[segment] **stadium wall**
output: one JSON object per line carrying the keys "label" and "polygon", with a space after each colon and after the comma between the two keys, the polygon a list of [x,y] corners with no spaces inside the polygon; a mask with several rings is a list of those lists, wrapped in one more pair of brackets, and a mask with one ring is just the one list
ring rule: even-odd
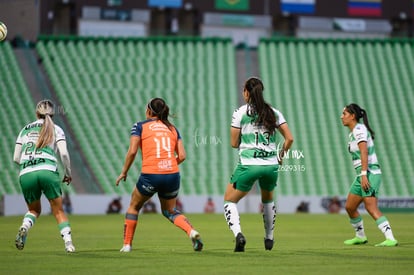
{"label": "stadium wall", "polygon": [[[310,208],[308,213],[317,214],[328,213],[327,207],[331,198],[319,196],[282,196],[277,198],[277,205],[278,213],[289,214],[297,212],[297,206],[303,202]],[[104,215],[109,204],[113,199],[118,197],[115,195],[72,195],[71,199],[73,210],[72,214],[79,215]],[[193,195],[180,197],[183,207],[183,213],[203,213],[204,204],[210,196],[215,203],[216,209],[215,213],[222,213],[223,196]],[[379,200],[380,209],[384,212],[414,212],[414,198],[390,198],[386,197]],[[3,199],[4,213],[5,216],[23,215],[28,211],[22,195],[4,195]],[[261,205],[260,196],[255,194],[249,195],[239,202],[238,207],[240,213],[261,213]],[[42,215],[51,213],[49,204],[46,198],[42,197],[41,201],[42,205]],[[123,208],[120,214],[125,213],[130,201],[130,196],[122,196],[121,200]],[[346,213],[344,207],[346,197],[337,197],[341,203],[341,208],[339,213]],[[156,195],[153,200],[156,205],[157,211],[160,214],[160,205]],[[365,209],[361,205],[360,212],[366,213]]]}

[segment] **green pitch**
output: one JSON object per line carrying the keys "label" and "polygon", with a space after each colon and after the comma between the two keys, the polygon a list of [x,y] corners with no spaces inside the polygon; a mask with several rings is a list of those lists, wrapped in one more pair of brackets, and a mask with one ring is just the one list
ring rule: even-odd
{"label": "green pitch", "polygon": [[53,217],[48,215],[40,217],[30,232],[24,250],[18,251],[14,245],[14,239],[22,217],[0,217],[0,274],[186,274],[350,274],[411,274],[414,269],[414,214],[387,214],[395,236],[399,241],[401,246],[389,248],[373,246],[383,240],[383,236],[369,216],[364,216],[365,225],[369,243],[361,246],[343,246],[343,240],[354,236],[346,215],[312,215],[304,214],[278,215],[275,234],[276,242],[273,251],[265,251],[263,243],[263,226],[261,214],[241,214],[243,232],[247,240],[246,253],[234,253],[234,239],[224,220],[223,215],[187,214],[188,218],[201,234],[205,245],[203,252],[194,252],[187,236],[159,214],[148,214],[140,215],[132,253],[119,253],[122,243],[123,215],[99,216],[70,216],[73,238],[77,251],[73,254],[66,254]]}

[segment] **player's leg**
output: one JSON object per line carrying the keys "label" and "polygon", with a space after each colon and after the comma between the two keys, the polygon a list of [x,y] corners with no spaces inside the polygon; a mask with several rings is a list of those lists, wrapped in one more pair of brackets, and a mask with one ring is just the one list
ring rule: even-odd
{"label": "player's leg", "polygon": [[263,219],[265,232],[264,241],[264,245],[266,250],[272,250],[274,243],[274,230],[276,218],[276,209],[273,195],[276,184],[278,177],[278,166],[265,166],[256,168],[262,170],[262,175],[259,180],[259,183],[261,191],[261,197],[263,208]]}
{"label": "player's leg", "polygon": [[57,222],[59,231],[65,245],[65,250],[70,253],[75,252],[75,248],[73,244],[72,237],[72,233],[69,221],[65,213],[64,213],[62,201],[62,197],[60,197],[53,199],[49,200],[52,212]]}
{"label": "player's leg", "polygon": [[355,237],[351,239],[347,240],[344,241],[344,244],[351,245],[359,244],[363,244],[367,243],[367,238],[365,234],[363,222],[362,218],[360,214],[357,209],[360,204],[361,203],[363,198],[361,196],[351,193],[349,193],[346,201],[345,208],[347,212],[350,219],[351,226],[354,228],[355,233]]}
{"label": "player's leg", "polygon": [[203,247],[203,243],[200,234],[194,228],[186,216],[176,209],[177,196],[179,191],[180,183],[180,177],[179,173],[174,173],[176,174],[159,175],[160,182],[158,195],[160,200],[162,214],[176,226],[184,231],[188,235],[191,240],[195,251],[201,251]]}
{"label": "player's leg", "polygon": [[36,173],[29,173],[22,175],[19,179],[21,188],[28,208],[28,212],[24,216],[22,223],[19,229],[15,239],[15,244],[17,249],[21,250],[24,248],[28,233],[28,232],[34,225],[38,216],[40,215],[41,211],[41,205],[40,200],[41,194],[41,190],[37,183],[37,177]]}
{"label": "player's leg", "polygon": [[229,228],[232,232],[236,239],[236,245],[234,251],[237,252],[243,252],[246,242],[246,240],[241,230],[240,217],[237,206],[237,204],[243,197],[247,195],[248,192],[239,190],[236,188],[236,184],[228,184],[225,192],[224,199],[224,215]]}
{"label": "player's leg", "polygon": [[203,247],[203,243],[201,237],[199,233],[192,225],[186,216],[176,209],[176,198],[165,199],[159,195],[160,201],[162,214],[176,226],[184,231],[188,236],[191,240],[193,244],[193,249],[196,251],[201,251]]}
{"label": "player's leg", "polygon": [[124,224],[124,235],[123,246],[120,251],[123,252],[130,252],[132,248],[132,244],[137,224],[139,212],[146,201],[150,199],[152,195],[148,196],[141,193],[137,188],[141,181],[139,181],[136,188],[132,191],[130,203],[125,215]]}
{"label": "player's leg", "polygon": [[57,172],[47,171],[39,171],[39,183],[45,195],[48,199],[50,204],[52,214],[53,214],[57,222],[59,231],[62,238],[65,246],[65,250],[70,253],[75,252],[75,248],[72,241],[72,233],[69,221],[63,209],[63,203],[61,187],[61,180]]}
{"label": "player's leg", "polygon": [[274,242],[274,230],[276,218],[276,211],[275,204],[273,198],[273,192],[265,190],[262,189],[261,191],[263,210],[263,218],[265,233],[264,241],[265,249],[268,250],[272,250]]}
{"label": "player's leg", "polygon": [[238,164],[234,170],[230,182],[227,186],[224,196],[224,215],[227,223],[230,229],[234,233],[236,243],[234,251],[237,252],[244,252],[244,248],[246,244],[246,239],[243,234],[241,229],[240,216],[238,211],[237,204],[243,197],[247,195],[255,181],[257,179],[255,174],[251,172],[252,166],[245,166]]}
{"label": "player's leg", "polygon": [[375,221],[379,229],[385,236],[385,241],[376,245],[377,246],[398,246],[398,241],[394,237],[390,224],[387,218],[381,212],[378,207],[378,200],[376,196],[378,195],[379,188],[381,184],[381,174],[374,174],[368,173],[368,179],[370,183],[370,188],[367,193],[363,200],[367,211],[370,215]]}

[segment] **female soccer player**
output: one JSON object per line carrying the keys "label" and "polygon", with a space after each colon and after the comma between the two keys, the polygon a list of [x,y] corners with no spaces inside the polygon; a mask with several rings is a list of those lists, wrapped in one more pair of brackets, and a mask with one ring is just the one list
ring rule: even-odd
{"label": "female soccer player", "polygon": [[55,217],[67,252],[75,252],[75,248],[72,243],[70,224],[64,212],[62,205],[62,193],[61,189],[57,163],[57,150],[65,170],[63,181],[70,185],[71,179],[71,173],[70,160],[66,144],[65,135],[62,129],[53,122],[52,118],[54,114],[54,107],[52,102],[48,100],[42,100],[37,105],[36,110],[37,120],[25,126],[20,132],[17,139],[13,158],[16,163],[20,165],[20,169],[19,180],[23,195],[28,207],[28,211],[25,215],[22,224],[19,229],[15,242],[17,249],[23,250],[29,229],[34,225],[41,212],[41,204],[40,200],[42,191],[50,202],[52,213]]}
{"label": "female soccer player", "polygon": [[132,243],[138,219],[138,214],[145,202],[157,192],[160,201],[162,214],[178,227],[185,231],[191,240],[195,251],[201,251],[203,247],[200,235],[193,227],[185,216],[176,209],[176,202],[179,191],[180,183],[180,175],[178,165],[185,160],[186,154],[180,134],[173,124],[168,121],[169,111],[169,107],[162,98],[153,98],[148,104],[146,110],[146,120],[134,124],[131,130],[130,144],[122,171],[116,181],[117,186],[121,180],[126,180],[128,172],[140,147],[142,154],[142,165],[141,174],[131,196],[131,200],[125,217],[124,228],[124,242],[120,252],[130,252],[132,248]]}
{"label": "female soccer player", "polygon": [[[233,113],[231,128],[231,147],[239,149],[239,161],[235,169],[225,192],[224,199],[224,214],[228,225],[236,238],[235,252],[243,252],[246,242],[244,235],[242,234],[237,204],[251,189],[257,179],[261,190],[261,198],[263,206],[263,218],[265,229],[264,245],[266,250],[272,250],[274,242],[273,234],[276,215],[275,206],[273,196],[273,191],[276,186],[278,175],[278,168],[281,163],[285,153],[291,146],[293,142],[293,137],[282,113],[275,109],[264,100],[263,93],[264,87],[262,82],[259,78],[252,77],[245,82],[243,90],[243,97],[246,103]],[[281,152],[277,152],[278,142],[276,135],[277,130],[285,137]]]}
{"label": "female soccer player", "polygon": [[[374,146],[374,133],[369,124],[366,111],[356,104],[352,103],[344,108],[341,117],[342,122],[344,126],[348,127],[350,131],[349,136],[348,149],[351,154],[353,162],[357,175],[350,188],[346,203],[345,208],[350,218],[350,222],[356,233],[355,238],[344,241],[346,245],[364,244],[368,242],[364,230],[363,221],[358,211],[358,206],[363,202],[367,211],[375,221],[378,227],[385,236],[386,240],[375,246],[394,246],[398,245],[398,241],[394,237],[390,225],[386,217],[380,211],[377,206],[378,202],[377,198],[381,182],[381,172]],[[359,122],[362,117],[363,123]]]}

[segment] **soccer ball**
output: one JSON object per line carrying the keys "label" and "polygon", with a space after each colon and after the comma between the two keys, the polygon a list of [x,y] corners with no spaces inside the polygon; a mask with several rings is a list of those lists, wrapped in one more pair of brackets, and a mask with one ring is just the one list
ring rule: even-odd
{"label": "soccer ball", "polygon": [[5,24],[0,21],[0,41],[2,41],[6,38],[7,34],[7,28]]}

